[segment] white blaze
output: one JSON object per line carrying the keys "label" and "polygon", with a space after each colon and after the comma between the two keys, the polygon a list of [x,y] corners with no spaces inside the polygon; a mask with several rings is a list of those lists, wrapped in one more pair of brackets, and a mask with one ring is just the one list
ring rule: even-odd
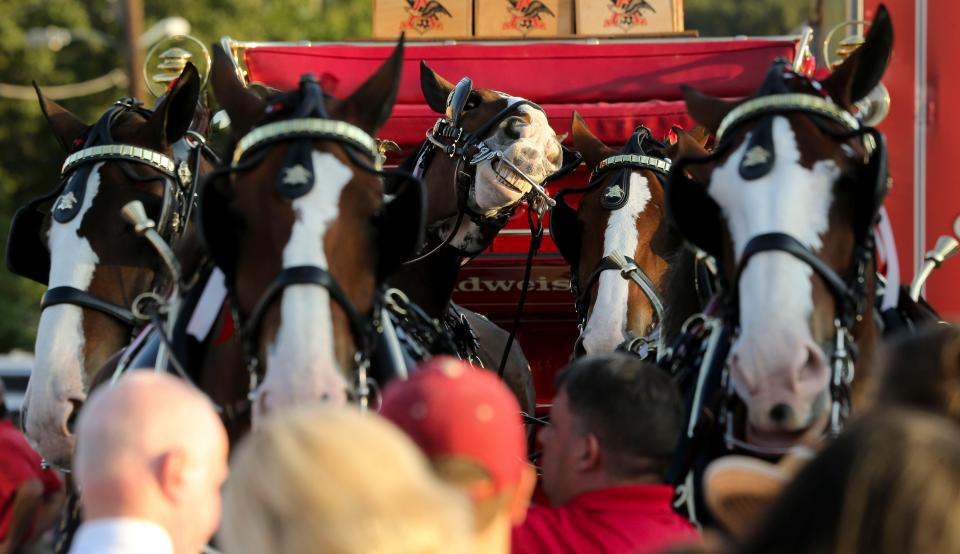
{"label": "white blaze", "polygon": [[[816,253],[822,246],[822,235],[828,228],[833,184],[839,176],[839,169],[833,161],[818,161],[811,170],[802,166],[795,134],[786,118],[778,115],[772,123],[776,160],[771,172],[759,179],[746,181],[739,175],[739,168],[750,137],[713,173],[709,192],[722,209],[733,240],[735,255],[739,259],[747,243],[754,237],[765,233],[778,232],[789,234]],[[763,388],[774,378],[780,383],[782,375],[771,375],[787,365],[798,367],[806,356],[803,346],[814,343],[809,326],[813,311],[812,270],[807,264],[786,253],[773,251],[761,253],[751,258],[739,281],[741,330],[732,352],[739,358],[754,389]],[[746,399],[745,384],[734,379],[738,392]]]}
{"label": "white blaze", "polygon": [[[25,400],[27,434],[45,459],[60,464],[67,463],[72,453],[72,440],[66,433],[65,424],[72,407],[68,400],[84,400],[86,396],[83,321],[83,313],[80,307],[62,304],[43,309],[40,319],[35,347],[35,365],[31,375]],[[80,226],[98,193],[100,182],[100,170],[103,164],[99,162],[90,173],[81,207],[75,217],[64,224],[52,220],[47,240],[51,256],[49,287],[70,286],[84,291],[88,289],[99,260],[88,240],[79,235]],[[51,210],[58,208],[56,202]]]}
{"label": "white blaze", "polygon": [[[611,352],[626,338],[629,286],[635,286],[622,277],[618,271],[610,270],[602,273],[599,278],[597,298],[583,333],[583,345],[587,353],[593,354]],[[627,203],[621,208],[610,213],[604,237],[603,256],[619,253],[629,258],[635,255],[639,240],[636,224],[637,219],[652,198],[647,178],[639,173],[631,172],[629,180],[629,193]]]}
{"label": "white blaze", "polygon": [[[260,391],[266,393],[266,404],[270,408],[325,399],[335,403],[344,403],[346,384],[336,360],[334,334],[329,294],[325,288],[310,284],[288,286],[283,292],[280,308],[281,322],[273,341],[268,345],[266,355],[266,375]],[[338,216],[341,191],[352,179],[354,173],[331,154],[313,151],[314,181],[312,191],[293,200],[295,219],[289,241],[283,251],[283,267],[304,266],[329,267],[323,245],[323,240],[328,227]],[[263,405],[258,401],[255,416],[263,418]]]}

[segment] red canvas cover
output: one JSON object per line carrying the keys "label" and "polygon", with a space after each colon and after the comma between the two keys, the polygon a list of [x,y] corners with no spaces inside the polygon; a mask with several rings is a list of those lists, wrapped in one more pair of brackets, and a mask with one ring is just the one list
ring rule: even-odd
{"label": "red canvas cover", "polygon": [[[534,101],[544,106],[559,133],[568,130],[572,110],[578,109],[601,139],[612,145],[622,144],[640,121],[661,135],[671,124],[687,122],[682,109],[680,84],[688,84],[717,96],[734,97],[748,95],[761,81],[770,61],[779,56],[792,57],[795,42],[785,39],[678,40],[585,43],[581,42],[491,43],[471,43],[448,45],[410,45],[406,46],[403,78],[393,119],[387,125],[381,135],[408,147],[420,142],[437,117],[425,105],[419,84],[419,64],[421,59],[453,83],[468,74],[477,86],[499,90]],[[339,97],[347,96],[381,65],[393,49],[393,45],[325,44],[308,46],[263,46],[244,49],[243,55],[251,81],[282,89],[294,88],[303,72],[315,72],[328,92]]]}

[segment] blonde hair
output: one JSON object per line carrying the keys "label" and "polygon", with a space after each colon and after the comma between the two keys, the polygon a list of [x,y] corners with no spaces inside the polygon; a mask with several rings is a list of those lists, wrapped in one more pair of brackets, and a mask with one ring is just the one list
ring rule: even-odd
{"label": "blonde hair", "polygon": [[470,551],[472,522],[468,499],[434,478],[426,460],[402,433],[376,415],[363,415],[349,408],[304,407],[276,415],[248,436],[237,450],[224,492],[224,506],[220,537],[226,552],[238,554],[271,552],[285,554],[320,552],[327,554],[423,554]]}
{"label": "blonde hair", "polygon": [[482,467],[478,462],[461,456],[448,456],[435,459],[430,461],[436,475],[443,481],[466,493],[472,500],[474,529],[477,533],[484,531],[496,520],[497,516],[509,509],[514,489],[496,492],[494,482],[489,472]]}
{"label": "blonde hair", "polygon": [[873,554],[908,552],[948,552],[960,549],[960,527],[956,523],[960,517],[960,435],[954,422],[935,415],[900,409],[872,416],[870,424],[862,429],[858,454],[851,468],[849,482],[844,496],[836,549],[837,553],[869,552]]}

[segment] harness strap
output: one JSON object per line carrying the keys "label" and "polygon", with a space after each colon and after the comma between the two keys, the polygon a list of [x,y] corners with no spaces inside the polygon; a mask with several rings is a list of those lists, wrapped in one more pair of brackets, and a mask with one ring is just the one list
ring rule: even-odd
{"label": "harness strap", "polygon": [[578,312],[582,313],[582,319],[586,320],[586,308],[591,290],[605,271],[612,270],[618,270],[624,279],[631,280],[637,284],[653,306],[659,320],[662,321],[664,309],[663,303],[657,292],[657,287],[649,277],[640,268],[635,260],[626,256],[622,256],[623,260],[617,260],[618,255],[614,254],[602,257],[586,281],[585,285],[578,293],[577,300]]}
{"label": "harness strap", "polygon": [[57,305],[68,304],[94,310],[109,316],[126,326],[131,328],[139,326],[141,322],[134,315],[131,310],[123,307],[100,299],[82,290],[68,286],[61,286],[48,289],[44,294],[41,300],[41,310]]}
{"label": "harness strap", "polygon": [[245,341],[254,340],[259,336],[260,327],[266,311],[287,287],[295,285],[314,285],[319,286],[327,290],[330,296],[343,310],[347,317],[355,339],[360,347],[357,351],[363,351],[368,339],[363,319],[357,311],[330,272],[325,269],[315,266],[294,266],[285,268],[278,274],[266,289],[253,309],[244,326],[241,335]]}
{"label": "harness strap", "polygon": [[841,304],[852,306],[856,305],[856,298],[854,293],[843,279],[819,257],[797,239],[785,233],[774,232],[756,236],[747,243],[742,254],[736,273],[736,282],[738,282],[750,259],[755,255],[763,252],[778,251],[790,254],[808,265],[821,276]]}

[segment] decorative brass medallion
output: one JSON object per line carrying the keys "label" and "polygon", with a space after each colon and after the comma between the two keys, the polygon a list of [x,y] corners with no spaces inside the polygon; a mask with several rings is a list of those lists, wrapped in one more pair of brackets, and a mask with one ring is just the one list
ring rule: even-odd
{"label": "decorative brass medallion", "polygon": [[72,190],[61,197],[56,209],[59,211],[68,211],[73,209],[77,203],[77,199]]}
{"label": "decorative brass medallion", "polygon": [[312,173],[300,164],[296,165],[286,169],[282,181],[282,183],[286,185],[299,186],[308,185],[312,177]]}
{"label": "decorative brass medallion", "polygon": [[746,152],[742,164],[743,167],[752,167],[764,164],[768,162],[770,158],[770,152],[761,145],[757,145]]}

